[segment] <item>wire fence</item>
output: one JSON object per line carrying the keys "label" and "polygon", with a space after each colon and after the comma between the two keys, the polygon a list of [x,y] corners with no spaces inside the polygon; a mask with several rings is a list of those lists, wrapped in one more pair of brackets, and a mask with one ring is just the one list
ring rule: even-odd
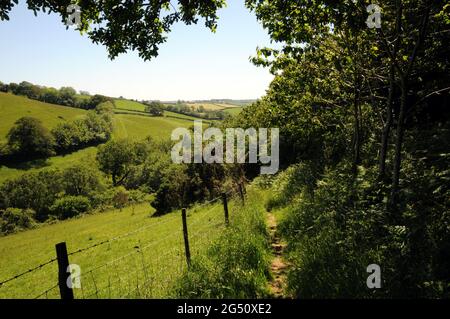
{"label": "wire fence", "polygon": [[[167,297],[170,292],[170,288],[181,275],[189,267],[191,255],[195,256],[205,251],[226,226],[228,222],[228,204],[226,200],[237,194],[231,190],[220,196],[196,205],[183,214],[187,221],[185,224],[177,213],[155,222],[132,230],[127,232],[66,253],[67,264],[78,265],[80,271],[70,273],[63,269],[59,255],[36,266],[0,281],[0,295],[9,298],[17,298],[14,293],[8,294],[8,287],[17,281],[22,281],[18,284],[25,288],[30,294],[23,298],[46,299],[60,298],[63,294],[62,290],[70,289],[76,299],[103,298],[158,298]],[[57,275],[65,272],[64,281]],[[229,203],[232,212],[235,201]],[[41,273],[33,278],[34,273]],[[188,257],[187,249],[191,252]],[[218,205],[221,200],[223,205]],[[66,283],[72,283],[72,287]]]}

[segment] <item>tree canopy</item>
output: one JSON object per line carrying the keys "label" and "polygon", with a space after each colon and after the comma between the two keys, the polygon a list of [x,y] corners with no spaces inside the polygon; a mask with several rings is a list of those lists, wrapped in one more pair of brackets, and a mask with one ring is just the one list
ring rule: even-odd
{"label": "tree canopy", "polygon": [[[74,11],[68,10],[69,5],[76,4],[80,9],[80,24],[76,26],[77,30],[86,35],[95,43],[105,45],[111,59],[130,50],[138,51],[140,57],[147,61],[157,56],[159,45],[165,42],[173,24],[181,22],[187,25],[198,23],[199,19],[203,20],[206,27],[213,31],[216,29],[218,17],[217,10],[225,6],[225,0],[178,0],[175,5],[169,0],[140,0],[132,1],[110,0],[103,1],[89,0],[27,0],[28,8],[36,14],[39,12],[60,14],[62,23],[65,23]],[[8,0],[0,2],[0,20],[9,20],[9,13],[18,2],[18,0]]]}

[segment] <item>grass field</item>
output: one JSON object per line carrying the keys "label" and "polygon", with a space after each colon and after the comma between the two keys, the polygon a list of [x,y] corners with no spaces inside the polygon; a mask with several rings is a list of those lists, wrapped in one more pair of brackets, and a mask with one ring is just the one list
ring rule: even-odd
{"label": "grass field", "polygon": [[129,100],[123,99],[115,99],[114,102],[116,108],[119,109],[137,111],[145,111],[145,105],[141,103]]}
{"label": "grass field", "polygon": [[[212,111],[217,111],[222,110],[229,114],[234,115],[238,114],[242,110],[242,106],[237,104],[215,103],[200,102],[196,103],[187,103],[187,105],[192,107],[196,110],[201,106],[203,106],[205,110]],[[115,99],[116,112],[122,113],[125,112],[131,114],[135,112],[144,112],[145,108],[145,105],[139,102],[123,99]],[[164,111],[164,116],[169,117],[186,118],[184,119],[194,120],[195,118],[185,115],[173,112]]]}
{"label": "grass field", "polygon": [[228,113],[229,114],[234,116],[235,115],[239,114],[243,109],[243,107],[235,107],[233,108],[229,108],[224,110],[224,112]]}
{"label": "grass field", "polygon": [[5,180],[15,178],[27,172],[33,172],[41,170],[47,168],[55,168],[64,169],[69,167],[79,162],[90,163],[90,165],[96,165],[95,157],[97,152],[97,147],[89,147],[72,153],[65,155],[51,157],[45,160],[35,160],[19,164],[13,167],[0,166],[0,183],[4,182]]}
{"label": "grass field", "polygon": [[208,103],[188,103],[187,105],[191,107],[192,107],[197,110],[200,106],[203,106],[204,109],[210,111],[215,111],[222,110],[224,107],[220,105],[216,104]]}
{"label": "grass field", "polygon": [[[55,258],[55,243],[66,241],[69,253],[109,239],[109,243],[69,256],[69,262],[81,266],[81,279],[82,289],[75,289],[76,298],[111,298],[168,297],[169,288],[186,266],[182,233],[181,214],[177,211],[161,217],[150,217],[154,210],[148,204],[141,204],[134,207],[129,207],[121,211],[114,210],[56,223],[52,225],[46,225],[36,229],[0,238],[0,281],[27,270],[48,260]],[[205,251],[212,240],[219,236],[224,227],[223,210],[221,202],[204,206],[200,205],[188,210],[188,227],[191,252],[193,257]],[[36,297],[57,283],[57,266],[55,262],[27,274],[0,287],[0,298],[31,298]],[[39,297],[44,298],[59,298],[58,288],[56,287]],[[230,204],[230,217],[240,207],[231,199]]]}
{"label": "grass field", "polygon": [[183,119],[163,117],[151,117],[128,114],[115,114],[114,121],[115,127],[113,136],[116,138],[121,138],[142,139],[148,136],[151,136],[155,138],[170,139],[170,136],[173,129],[180,127],[188,127],[194,123]]}
{"label": "grass field", "polygon": [[1,116],[0,133],[0,142],[5,142],[7,133],[16,121],[20,118],[26,116],[34,117],[42,121],[43,124],[49,129],[53,128],[59,123],[64,121],[73,120],[77,118],[83,117],[86,111],[80,109],[50,104],[7,93],[0,92],[0,112]]}

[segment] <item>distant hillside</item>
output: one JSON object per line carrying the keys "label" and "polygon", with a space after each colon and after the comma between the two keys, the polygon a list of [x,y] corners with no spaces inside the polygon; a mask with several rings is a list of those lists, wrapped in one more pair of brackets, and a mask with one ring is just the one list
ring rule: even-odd
{"label": "distant hillside", "polygon": [[136,111],[145,111],[145,105],[139,102],[134,101],[125,99],[114,99],[114,103],[117,109],[129,110]]}
{"label": "distant hillside", "polygon": [[42,121],[46,127],[50,129],[54,127],[59,123],[68,120],[72,120],[85,116],[86,111],[81,109],[51,104],[29,99],[25,97],[13,95],[14,94],[0,92],[0,115],[1,119],[0,130],[0,142],[5,142],[7,133],[16,121],[20,118],[26,116],[34,117]]}
{"label": "distant hillside", "polygon": [[[223,105],[223,107],[233,107],[240,106],[240,107],[249,105],[255,102],[257,100],[255,99],[234,100],[232,99],[212,99],[208,100],[200,100],[182,101],[182,102],[190,104],[208,104],[219,105]],[[163,103],[168,104],[174,104],[178,102],[176,101],[163,101]]]}
{"label": "distant hillside", "polygon": [[[42,121],[44,127],[51,129],[59,123],[66,121],[72,121],[85,115],[87,111],[81,109],[46,103],[24,97],[6,93],[0,93],[0,143],[5,143],[7,133],[18,119],[25,116],[29,116],[37,118]],[[114,114],[114,127],[113,138],[123,138],[142,139],[148,136],[151,136],[157,139],[169,139],[172,130],[178,127],[188,127],[192,125],[193,118],[179,114],[168,112],[165,113],[165,117],[153,117],[131,112],[123,112],[126,114]],[[0,183],[6,179],[15,177],[22,174],[27,171],[51,167],[64,168],[81,161],[95,162],[95,156],[97,151],[97,147],[90,147],[66,155],[56,156],[50,158],[46,160],[36,160],[18,164],[13,167],[0,166]],[[127,106],[132,105],[137,106],[139,102],[127,101],[120,105]]]}

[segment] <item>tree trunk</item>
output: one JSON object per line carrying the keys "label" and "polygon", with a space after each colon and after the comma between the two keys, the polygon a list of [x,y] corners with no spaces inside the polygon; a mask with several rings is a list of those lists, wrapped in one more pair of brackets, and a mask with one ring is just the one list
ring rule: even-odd
{"label": "tree trunk", "polygon": [[401,165],[402,146],[403,142],[404,132],[404,125],[405,113],[407,94],[407,84],[405,79],[402,75],[400,78],[401,90],[401,94],[400,107],[397,126],[396,133],[395,151],[394,158],[394,162],[393,177],[391,193],[391,207],[395,210],[397,207],[398,201],[399,181]]}
{"label": "tree trunk", "polygon": [[379,163],[379,179],[382,180],[386,177],[386,161],[390,131],[392,124],[393,117],[392,110],[392,103],[394,94],[395,82],[394,84],[395,78],[394,67],[392,64],[390,68],[389,80],[390,84],[388,98],[386,108],[386,121],[383,128],[382,134],[380,154]]}
{"label": "tree trunk", "polygon": [[360,156],[361,150],[361,117],[359,105],[360,99],[360,87],[355,88],[354,97],[353,109],[354,113],[354,132],[353,155],[353,163],[352,170],[355,177],[357,174],[357,167],[361,162],[361,154]]}

